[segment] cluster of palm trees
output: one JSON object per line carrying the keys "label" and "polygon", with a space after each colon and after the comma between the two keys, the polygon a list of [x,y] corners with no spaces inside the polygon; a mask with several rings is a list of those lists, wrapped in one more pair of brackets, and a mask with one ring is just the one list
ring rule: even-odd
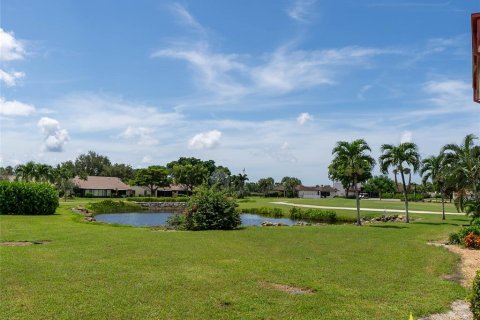
{"label": "cluster of palm trees", "polygon": [[[410,181],[412,173],[420,173],[425,184],[430,179],[437,192],[441,193],[442,203],[442,218],[445,219],[444,199],[447,191],[456,193],[455,203],[458,209],[475,216],[480,215],[479,209],[480,169],[480,145],[475,145],[476,135],[468,134],[460,145],[454,144],[447,144],[441,150],[438,156],[431,156],[421,161],[417,144],[410,142],[400,143],[399,145],[385,144],[381,145],[381,155],[379,159],[380,171],[384,174],[388,174],[390,170],[395,176],[397,182],[397,175],[400,175],[403,189],[406,217],[406,223],[410,221],[408,206],[406,175]],[[338,141],[332,152],[334,158],[329,168],[329,175],[333,180],[346,181],[353,186],[356,195],[357,215],[357,224],[361,225],[360,214],[360,207],[358,183],[363,182],[371,177],[371,173],[376,162],[368,153],[372,151],[364,139],[358,139],[352,142]]]}

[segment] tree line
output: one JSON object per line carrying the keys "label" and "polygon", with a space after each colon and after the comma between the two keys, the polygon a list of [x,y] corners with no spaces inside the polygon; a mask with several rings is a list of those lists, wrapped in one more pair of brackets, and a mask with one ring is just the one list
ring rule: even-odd
{"label": "tree line", "polygon": [[[441,195],[442,209],[442,219],[445,219],[445,195],[449,193],[456,194],[454,201],[458,209],[476,216],[480,216],[480,199],[479,195],[480,185],[480,146],[474,143],[479,138],[470,133],[463,140],[461,144],[448,144],[442,147],[438,155],[432,155],[422,160],[418,151],[418,146],[411,142],[400,143],[399,145],[385,144],[381,145],[381,154],[378,160],[380,171],[384,174],[393,173],[395,178],[395,187],[400,176],[406,215],[406,222],[410,222],[408,207],[408,193],[413,173],[420,173],[424,184],[430,182],[433,189]],[[370,188],[384,191],[388,186],[388,178],[372,177],[372,171],[376,163],[375,159],[370,155],[371,149],[364,139],[358,139],[351,142],[343,141],[338,141],[332,151],[334,158],[328,168],[329,179],[341,182],[347,192],[353,188],[355,194],[357,213],[357,224],[361,225],[360,210],[359,183],[370,181]]]}

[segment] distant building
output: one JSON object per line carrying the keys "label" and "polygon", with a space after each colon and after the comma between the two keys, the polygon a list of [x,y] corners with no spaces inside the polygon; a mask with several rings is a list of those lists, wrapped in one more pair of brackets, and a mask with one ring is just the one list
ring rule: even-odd
{"label": "distant building", "polygon": [[174,197],[178,196],[187,195],[189,194],[188,189],[185,185],[177,184],[172,184],[168,187],[162,187],[157,189],[156,194],[157,197]]}
{"label": "distant building", "polygon": [[297,194],[299,198],[331,198],[335,196],[336,196],[336,189],[328,185],[324,186],[323,185],[319,186],[320,185],[314,186],[306,186],[300,185],[296,187]]}
{"label": "distant building", "polygon": [[122,182],[119,178],[115,177],[92,176],[88,176],[86,180],[76,177],[72,180],[75,185],[74,191],[77,196],[86,197],[84,196],[93,197],[101,197],[124,196],[130,196],[134,194],[132,188],[128,185]]}

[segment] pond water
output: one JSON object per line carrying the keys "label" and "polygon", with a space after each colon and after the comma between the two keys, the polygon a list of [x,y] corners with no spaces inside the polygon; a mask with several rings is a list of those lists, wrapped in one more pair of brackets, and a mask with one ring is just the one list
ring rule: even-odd
{"label": "pond water", "polygon": [[[133,212],[131,213],[119,213],[99,214],[95,216],[97,221],[113,224],[114,223],[135,226],[155,226],[166,225],[168,218],[175,213],[163,212]],[[276,218],[266,217],[254,214],[241,214],[241,218],[242,226],[260,226],[265,220],[274,223],[279,223],[287,225],[293,225],[297,222],[288,218]]]}

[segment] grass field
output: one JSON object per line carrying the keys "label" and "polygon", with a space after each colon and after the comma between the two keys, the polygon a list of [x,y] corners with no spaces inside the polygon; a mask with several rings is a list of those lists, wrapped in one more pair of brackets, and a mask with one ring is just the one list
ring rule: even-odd
{"label": "grass field", "polygon": [[[2,241],[51,240],[49,244],[11,247],[0,246],[1,260],[0,318],[5,319],[297,319],[407,319],[410,312],[417,316],[445,310],[452,300],[465,297],[466,293],[458,284],[444,280],[444,275],[454,272],[458,258],[444,249],[426,245],[427,240],[445,239],[449,233],[468,221],[464,216],[451,216],[443,223],[437,215],[415,215],[419,218],[412,224],[386,224],[373,226],[331,225],[318,227],[246,228],[237,231],[181,232],[154,231],[150,229],[85,223],[68,208],[82,203],[82,199],[63,203],[54,216],[0,216],[0,237]],[[294,295],[276,290],[274,283],[312,289],[315,293],[307,295]],[[244,202],[239,204],[259,206],[257,202]]]}

